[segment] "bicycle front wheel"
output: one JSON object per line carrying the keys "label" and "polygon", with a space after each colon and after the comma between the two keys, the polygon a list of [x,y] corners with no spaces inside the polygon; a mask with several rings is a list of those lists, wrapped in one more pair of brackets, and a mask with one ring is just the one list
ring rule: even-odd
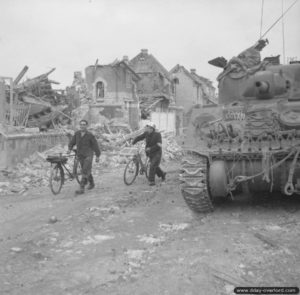
{"label": "bicycle front wheel", "polygon": [[76,179],[79,185],[81,183],[82,175],[82,168],[80,163],[78,159],[75,159],[74,162],[74,168],[73,172]]}
{"label": "bicycle front wheel", "polygon": [[62,186],[64,182],[64,172],[62,166],[58,164],[57,164],[52,168],[51,172],[50,177],[49,183],[50,181],[50,188],[53,194],[56,195],[61,191]]}
{"label": "bicycle front wheel", "polygon": [[135,180],[138,174],[139,168],[139,164],[136,159],[131,159],[127,164],[125,168],[123,177],[125,185],[131,185]]}

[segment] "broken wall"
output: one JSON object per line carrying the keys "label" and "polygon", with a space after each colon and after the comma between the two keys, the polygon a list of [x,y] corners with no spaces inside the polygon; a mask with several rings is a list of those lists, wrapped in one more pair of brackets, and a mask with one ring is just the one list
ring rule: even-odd
{"label": "broken wall", "polygon": [[[90,66],[85,69],[85,73],[86,81],[88,88],[90,94],[94,101],[105,101],[110,103],[114,102],[118,103],[122,103],[126,99],[134,99],[133,93],[130,73],[126,72],[124,68],[119,67],[115,67],[108,65],[102,66]],[[103,82],[104,88],[104,97],[97,97],[96,88],[97,82]]]}
{"label": "broken wall", "polygon": [[[86,81],[90,94],[93,99],[94,103],[90,105],[90,123],[108,123],[108,121],[113,120],[127,124],[134,130],[138,128],[139,118],[140,114],[138,102],[138,98],[136,94],[136,88],[131,73],[124,68],[120,66],[105,65],[101,66],[90,66],[85,69]],[[105,89],[97,94],[96,87],[97,83],[102,83],[103,88]],[[99,93],[104,97],[98,97]]]}
{"label": "broken wall", "polygon": [[128,104],[128,112],[129,120],[129,124],[133,131],[139,128],[140,112],[139,106],[138,103],[133,103],[135,102]]}
{"label": "broken wall", "polygon": [[163,87],[159,81],[159,77],[158,73],[139,73],[139,76],[142,78],[140,79],[142,80],[138,81],[137,86],[138,93],[144,94],[153,93],[154,91],[158,91],[162,92],[163,88]]}
{"label": "broken wall", "polygon": [[13,167],[20,162],[25,158],[37,151],[41,152],[59,144],[66,144],[69,142],[68,138],[65,133],[57,131],[49,132],[44,134],[40,133],[32,134],[25,133],[5,135],[0,133],[0,169],[4,169],[8,168]]}
{"label": "broken wall", "polygon": [[175,83],[176,91],[176,105],[178,106],[182,106],[184,109],[184,113],[188,112],[191,107],[196,104],[204,104],[203,99],[203,94],[200,88],[200,85],[196,83],[185,73],[183,69],[174,74],[180,83],[176,84]]}
{"label": "broken wall", "polygon": [[111,120],[113,119],[126,122],[128,119],[125,114],[123,109],[123,105],[119,104],[94,104],[90,106],[89,119],[90,123],[107,123]]}

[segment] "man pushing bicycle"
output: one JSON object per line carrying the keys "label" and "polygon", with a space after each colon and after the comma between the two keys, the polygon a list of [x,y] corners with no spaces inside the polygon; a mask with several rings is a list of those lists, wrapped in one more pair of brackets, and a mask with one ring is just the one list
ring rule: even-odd
{"label": "man pushing bicycle", "polygon": [[149,158],[150,162],[149,177],[149,185],[151,186],[155,185],[155,174],[159,177],[161,177],[164,182],[166,177],[166,172],[163,171],[159,166],[161,161],[162,153],[162,138],[160,133],[156,131],[155,132],[156,125],[152,122],[148,122],[146,126],[146,131],[142,134],[134,139],[132,143],[133,144],[144,139],[145,139],[146,143],[146,154]]}
{"label": "man pushing bicycle", "polygon": [[101,153],[99,147],[98,143],[95,137],[91,132],[87,131],[88,122],[85,120],[80,120],[80,130],[76,131],[68,146],[68,153],[70,153],[75,144],[77,147],[77,156],[79,161],[82,168],[82,177],[79,190],[76,190],[75,194],[83,194],[86,183],[90,183],[87,189],[93,189],[95,186],[94,180],[91,172],[92,169],[93,156],[95,152],[96,158],[96,162],[99,162],[99,158]]}

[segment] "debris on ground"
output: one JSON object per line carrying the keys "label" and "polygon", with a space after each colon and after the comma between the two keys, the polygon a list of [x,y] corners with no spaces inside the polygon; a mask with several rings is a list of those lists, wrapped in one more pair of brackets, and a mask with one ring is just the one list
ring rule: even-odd
{"label": "debris on ground", "polygon": [[11,248],[11,251],[16,253],[20,253],[24,250],[22,248],[18,247],[15,247]]}
{"label": "debris on ground", "polygon": [[72,84],[72,86],[79,95],[79,100],[81,105],[85,105],[89,103],[90,103],[91,99],[90,95],[88,91],[88,87],[86,82],[82,75],[82,72],[78,71],[76,71],[75,73],[74,71],[74,76]]}
{"label": "debris on ground", "polygon": [[42,152],[36,152],[16,165],[17,166],[8,170],[2,170],[2,177],[7,178],[2,187],[0,182],[0,195],[4,195],[12,193],[22,194],[26,192],[29,188],[38,187],[49,186],[50,168],[50,163],[46,161],[47,155],[58,154],[56,155],[63,154],[67,151],[67,146],[58,145],[46,151]]}
{"label": "debris on ground", "polygon": [[178,144],[174,135],[173,132],[162,132],[163,152],[163,160],[165,161],[176,160],[181,159],[181,158],[183,155],[183,151],[180,145]]}
{"label": "debris on ground", "polygon": [[[126,164],[131,157],[137,152],[139,148],[143,151],[142,157],[145,158],[143,144],[132,146],[130,141],[145,131],[143,129],[132,131],[128,125],[119,123],[115,121],[107,124],[92,124],[89,129],[95,136],[99,144],[101,151],[100,163],[95,163],[93,167],[93,172],[95,176],[102,172],[104,168],[112,169],[117,168],[121,165]],[[46,161],[47,156],[52,155],[65,155],[68,149],[67,145],[58,145],[43,152],[36,152],[24,160],[15,167],[9,171],[3,170],[0,180],[0,196],[11,193],[24,194],[29,188],[36,187],[41,187],[48,186],[51,169],[50,163]],[[177,143],[173,133],[162,132],[163,148],[163,156],[162,161],[166,162],[180,159],[182,153],[182,149]],[[70,137],[74,134],[74,130],[62,126],[60,129],[62,131]],[[69,170],[72,171],[73,163],[73,159],[71,156],[66,165]]]}
{"label": "debris on ground", "polygon": [[51,216],[49,219],[49,223],[53,223],[52,224],[57,222],[58,220],[56,216]]}
{"label": "debris on ground", "polygon": [[79,123],[80,121],[85,119],[86,120],[88,119],[89,111],[89,105],[85,104],[84,104],[72,110],[71,114],[72,120],[74,126],[79,125]]}

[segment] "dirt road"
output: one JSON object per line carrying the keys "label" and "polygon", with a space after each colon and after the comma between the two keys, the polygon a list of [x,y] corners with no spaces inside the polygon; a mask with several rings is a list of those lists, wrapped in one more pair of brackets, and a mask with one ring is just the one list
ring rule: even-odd
{"label": "dirt road", "polygon": [[100,172],[95,190],[80,196],[73,195],[77,185],[73,181],[65,185],[60,195],[53,197],[48,187],[28,192],[26,196],[8,196],[0,198],[0,220],[1,224],[0,243],[0,294],[40,295],[115,294],[133,294],[144,295],[161,294],[184,295],[232,294],[235,286],[300,286],[300,198],[261,197],[254,200],[243,198],[236,201],[219,203],[214,213],[196,216],[189,210],[181,197],[179,190],[177,163],[172,163],[166,167],[168,174],[166,183],[151,187],[147,186],[146,181],[141,175],[132,186],[124,186],[122,178],[123,168]]}

